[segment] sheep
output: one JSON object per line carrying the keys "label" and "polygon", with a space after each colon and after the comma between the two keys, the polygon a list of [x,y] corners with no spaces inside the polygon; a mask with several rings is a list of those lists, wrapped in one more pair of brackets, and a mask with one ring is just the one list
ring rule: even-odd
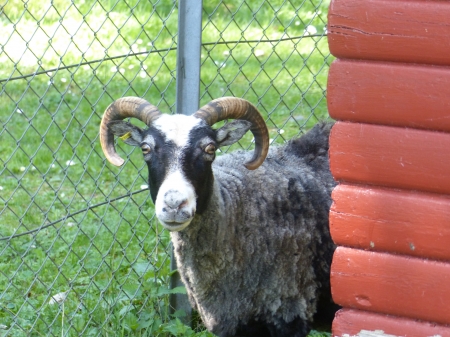
{"label": "sheep", "polygon": [[[331,301],[329,277],[331,260],[335,247],[330,237],[328,219],[332,190],[336,184],[329,170],[328,153],[328,141],[331,123],[319,123],[305,135],[282,146],[269,148],[268,130],[259,112],[251,103],[239,98],[226,97],[213,100],[191,116],[162,114],[156,107],[141,98],[125,97],[114,102],[105,111],[100,127],[100,140],[105,157],[113,164],[119,166],[125,162],[114,149],[114,136],[118,136],[127,144],[141,147],[149,172],[149,187],[158,220],[170,233],[179,273],[184,284],[191,304],[198,312],[207,329],[220,337],[241,336],[302,337],[307,335],[315,318],[331,313],[332,318],[335,308]],[[216,150],[239,140],[250,129],[255,139],[254,155],[247,151],[238,151],[215,158]],[[138,118],[149,127],[145,130],[122,120],[128,117]],[[234,119],[216,131],[211,126],[224,119]]]}

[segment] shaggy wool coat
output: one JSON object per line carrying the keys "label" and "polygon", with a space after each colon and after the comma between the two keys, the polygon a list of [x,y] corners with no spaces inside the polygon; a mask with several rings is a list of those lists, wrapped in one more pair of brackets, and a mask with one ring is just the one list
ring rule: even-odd
{"label": "shaggy wool coat", "polygon": [[251,153],[240,151],[218,157],[213,164],[214,185],[212,195],[204,213],[196,216],[190,225],[182,231],[171,233],[176,258],[182,280],[186,286],[191,305],[199,312],[206,327],[219,336],[245,335],[251,324],[266,325],[272,336],[303,336],[307,334],[320,297],[329,297],[329,278],[331,259],[335,247],[330,237],[328,215],[331,203],[331,192],[336,184],[330,173],[328,155],[328,141],[331,124],[319,123],[305,135],[289,142],[285,146],[271,148],[265,162],[256,171],[249,171],[243,165],[250,157]]}

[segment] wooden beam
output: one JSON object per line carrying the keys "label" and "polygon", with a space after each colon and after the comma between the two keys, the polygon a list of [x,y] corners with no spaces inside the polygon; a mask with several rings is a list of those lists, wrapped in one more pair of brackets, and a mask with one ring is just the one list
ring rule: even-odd
{"label": "wooden beam", "polygon": [[382,336],[381,331],[386,335],[390,335],[406,337],[416,337],[433,336],[450,337],[450,326],[442,325],[409,319],[388,315],[372,313],[353,309],[341,309],[336,315],[332,329],[332,336],[340,337],[347,336],[356,336],[363,331],[378,331],[377,336]]}
{"label": "wooden beam", "polygon": [[390,254],[370,252],[350,248],[338,247],[334,255],[331,271],[331,283],[333,299],[338,304],[346,307],[428,321],[432,321],[441,324],[450,324],[450,263],[439,262]]}
{"label": "wooden beam", "polygon": [[450,1],[386,0],[333,0],[330,5],[328,17],[328,39],[331,53],[338,58],[346,58],[403,62],[423,63],[439,65],[450,65],[450,24],[449,20],[450,14]]}
{"label": "wooden beam", "polygon": [[450,67],[426,66],[380,62],[372,62],[348,60],[337,60],[332,63],[329,73],[327,96],[329,114],[333,119],[385,125],[406,126],[414,128],[450,131]]}
{"label": "wooden beam", "polygon": [[346,246],[369,250],[390,252],[420,257],[450,261],[450,196],[401,190],[396,190],[366,186],[354,186],[346,184],[341,184],[335,188],[332,195],[333,201],[330,212],[330,229],[333,240],[338,245]]}
{"label": "wooden beam", "polygon": [[450,193],[450,134],[438,132],[364,124],[343,122],[337,122],[332,129],[330,139],[330,164],[331,170],[336,180],[357,183],[366,183],[376,185],[441,193]]}

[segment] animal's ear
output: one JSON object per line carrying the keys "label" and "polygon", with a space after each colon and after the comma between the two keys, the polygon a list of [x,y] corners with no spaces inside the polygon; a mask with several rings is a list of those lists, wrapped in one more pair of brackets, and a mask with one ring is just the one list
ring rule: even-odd
{"label": "animal's ear", "polygon": [[112,121],[107,124],[108,129],[116,136],[123,140],[126,144],[134,146],[139,146],[142,142],[142,134],[143,130],[140,128],[130,123],[119,120],[115,120],[117,121]]}
{"label": "animal's ear", "polygon": [[243,120],[233,120],[217,130],[216,131],[216,139],[219,145],[219,146],[223,146],[230,145],[236,142],[241,139],[244,134],[251,128],[252,124],[251,122]]}

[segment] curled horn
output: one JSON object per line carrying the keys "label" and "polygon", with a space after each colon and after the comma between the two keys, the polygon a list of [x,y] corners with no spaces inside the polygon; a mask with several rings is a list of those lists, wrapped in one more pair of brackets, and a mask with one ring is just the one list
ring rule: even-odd
{"label": "curled horn", "polygon": [[154,105],[141,98],[137,97],[124,97],[115,101],[111,104],[108,107],[104,112],[100,126],[100,141],[102,149],[109,162],[116,166],[120,166],[125,162],[116,152],[114,144],[114,134],[108,129],[108,125],[111,121],[120,120],[130,117],[136,118],[149,125],[162,114]]}
{"label": "curled horn", "polygon": [[255,106],[249,102],[243,99],[232,97],[223,97],[210,102],[198,110],[193,116],[204,120],[210,126],[220,121],[227,119],[239,119],[248,121],[252,123],[252,126],[250,130],[253,133],[255,141],[255,149],[251,160],[244,164],[248,170],[253,170],[259,167],[263,162],[267,156],[269,145],[269,139],[268,130],[264,120]]}

